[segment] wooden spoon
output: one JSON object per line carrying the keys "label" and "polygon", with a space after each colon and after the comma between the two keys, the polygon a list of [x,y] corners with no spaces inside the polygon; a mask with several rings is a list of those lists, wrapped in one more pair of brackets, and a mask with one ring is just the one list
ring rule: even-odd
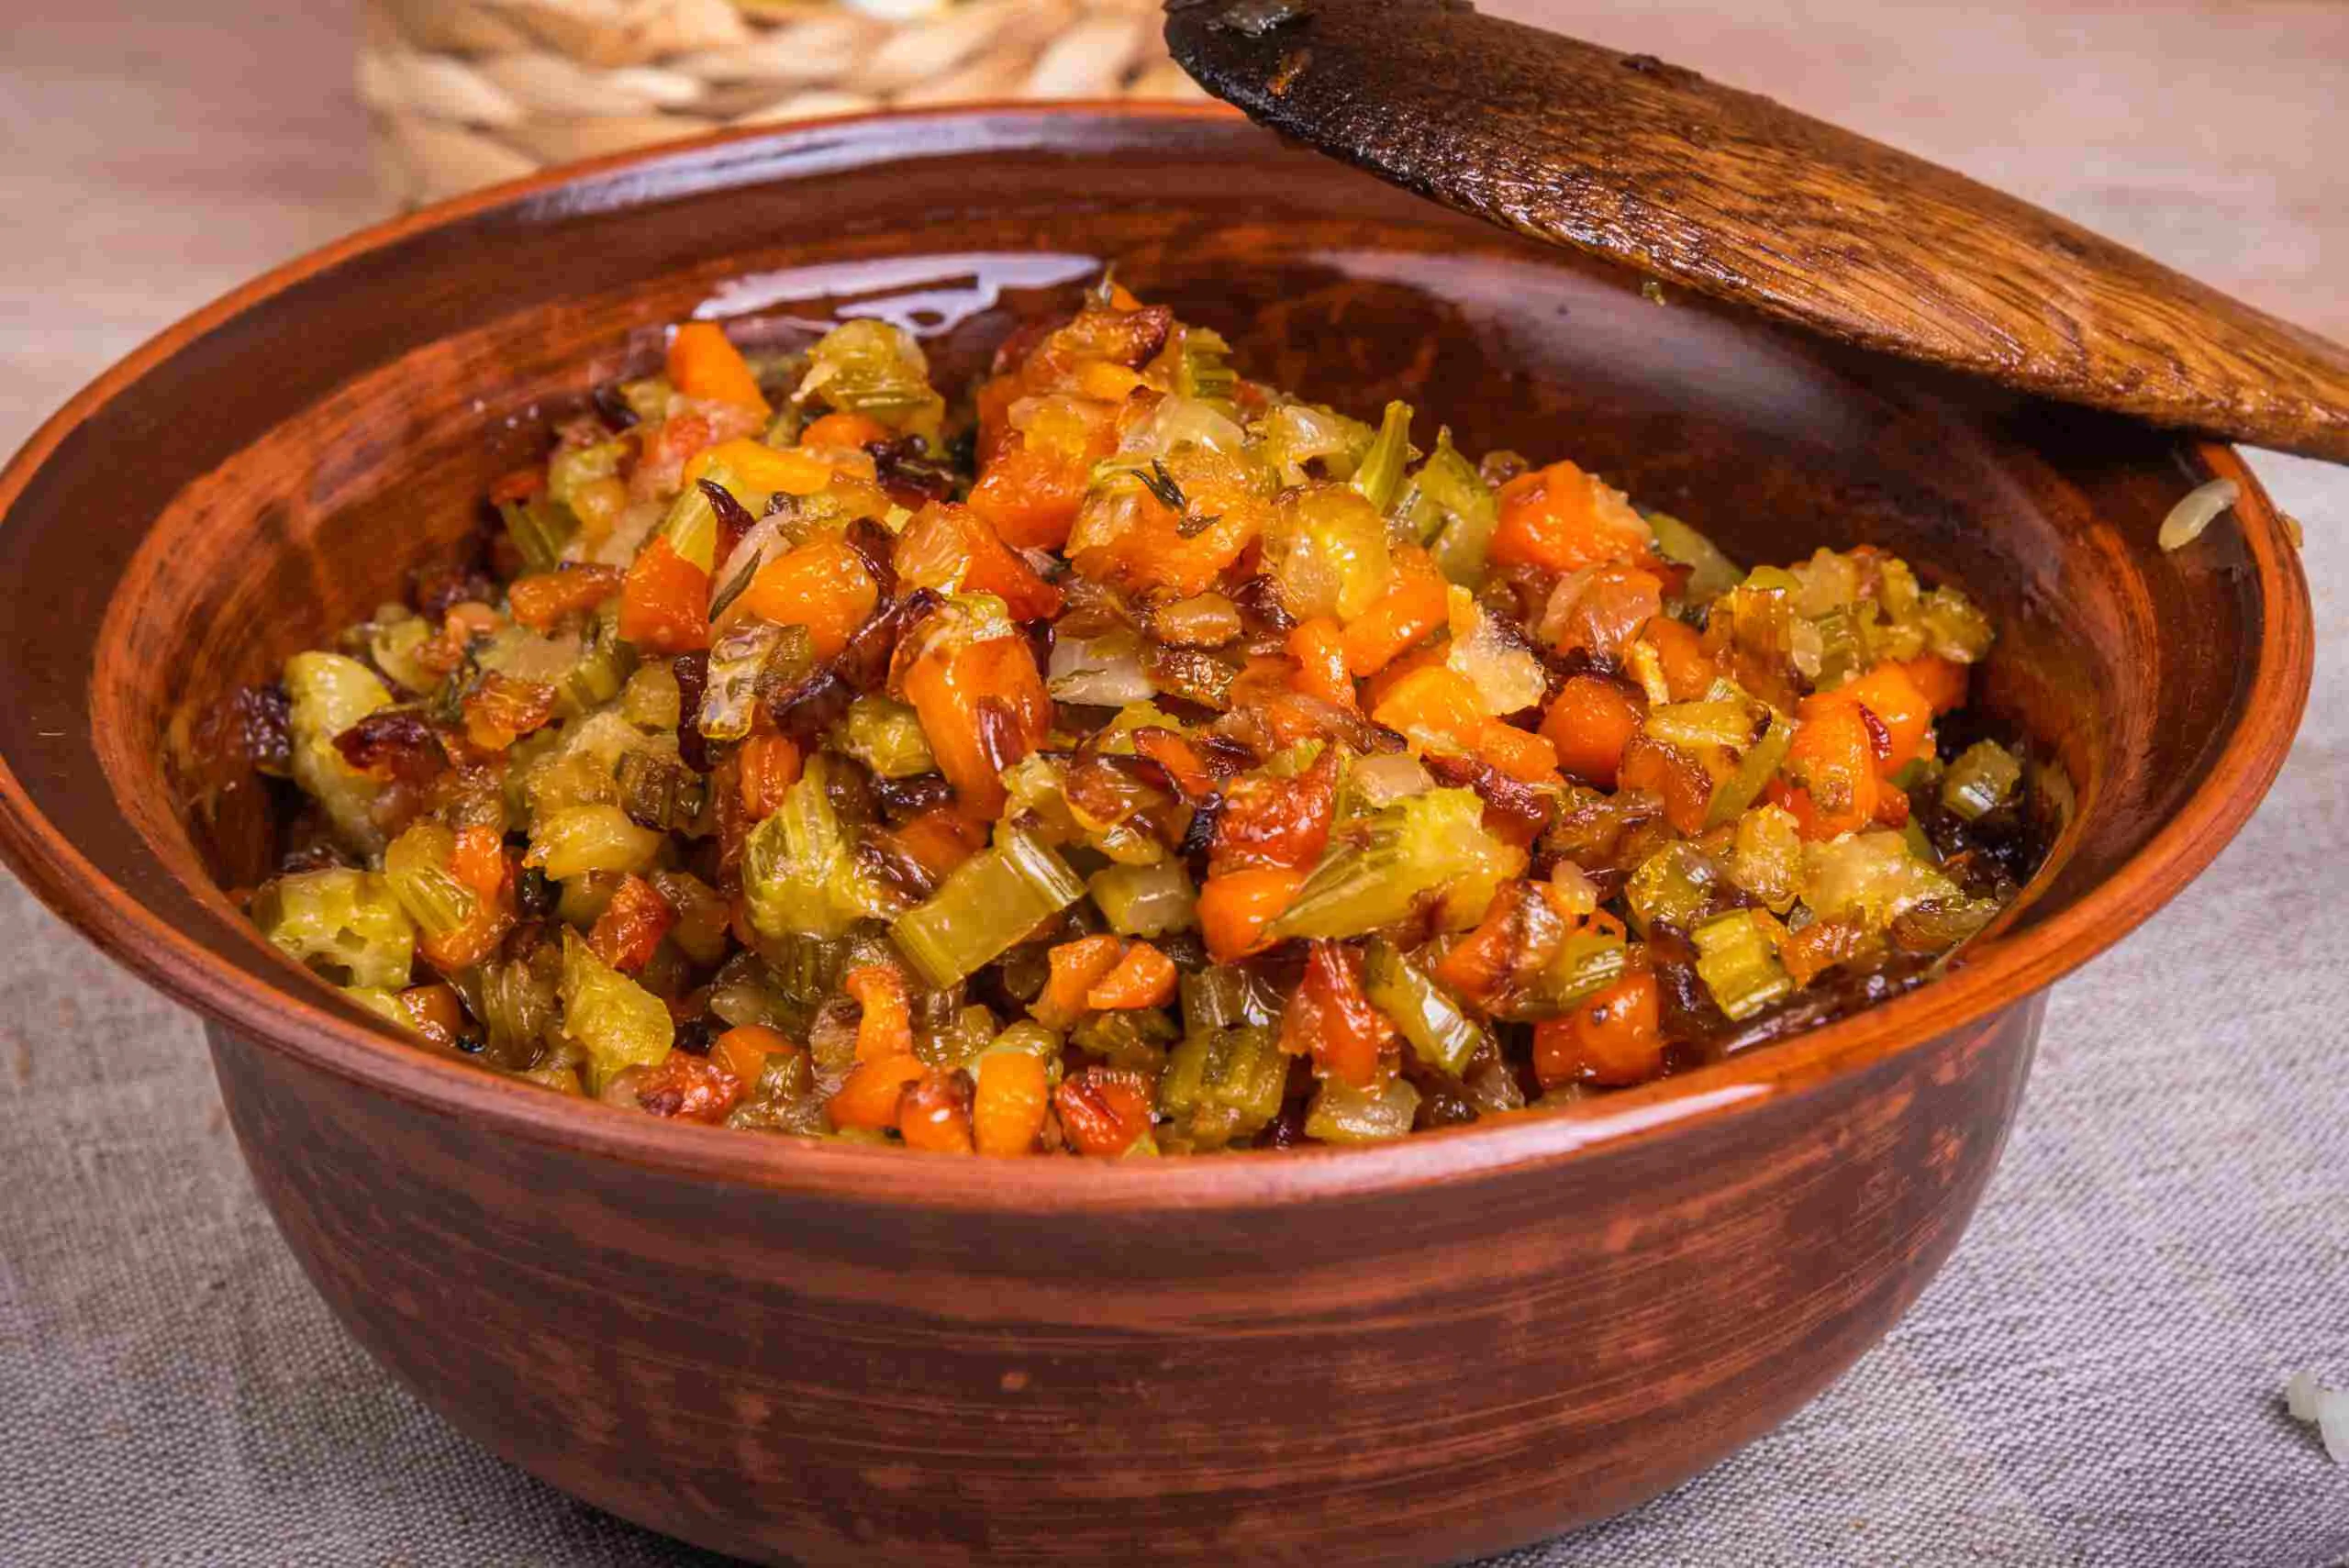
{"label": "wooden spoon", "polygon": [[2263,313],[2053,215],[1946,169],[1646,55],[1631,55],[1475,12],[1464,0],[1166,0],[1166,39],[1175,59],[1209,91],[1274,128],[1454,208],[1881,352],[1970,373],[2030,393],[2270,448],[2349,462],[2349,350]]}

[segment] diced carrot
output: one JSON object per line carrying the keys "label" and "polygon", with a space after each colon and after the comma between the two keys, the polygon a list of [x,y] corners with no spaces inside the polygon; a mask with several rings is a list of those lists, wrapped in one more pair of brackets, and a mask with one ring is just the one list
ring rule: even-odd
{"label": "diced carrot", "polygon": [[1475,685],[1464,675],[1443,664],[1430,664],[1413,672],[1392,687],[1371,711],[1375,721],[1409,735],[1419,733],[1448,738],[1464,746],[1473,746],[1483,731],[1487,719]]}
{"label": "diced carrot", "polygon": [[908,1053],[871,1061],[859,1061],[826,1105],[826,1115],[836,1129],[893,1129],[898,1125],[900,1103],[907,1086],[920,1080],[930,1069],[916,1057]]}
{"label": "diced carrot", "polygon": [[1048,618],[1057,614],[1063,599],[1060,590],[1044,581],[1024,559],[1008,550],[986,520],[968,506],[932,503],[951,517],[961,536],[967,557],[963,585],[967,591],[995,594],[1003,599],[1013,619],[1022,621]]}
{"label": "diced carrot", "polygon": [[971,1113],[974,1143],[980,1154],[994,1157],[1018,1157],[1032,1152],[1050,1103],[1047,1064],[1042,1057],[1019,1051],[1004,1051],[985,1056],[978,1062],[975,1092]]}
{"label": "diced carrot", "polygon": [[1081,1154],[1104,1158],[1124,1154],[1148,1131],[1152,1120],[1152,1096],[1148,1080],[1137,1072],[1096,1065],[1067,1075],[1054,1093],[1053,1102],[1060,1114],[1063,1132]]}
{"label": "diced carrot", "polygon": [[587,940],[591,951],[610,967],[630,974],[642,969],[677,918],[675,911],[651,884],[640,875],[629,874],[623,881],[594,924]]}
{"label": "diced carrot", "polygon": [[1390,662],[1363,684],[1361,704],[1364,710],[1374,712],[1398,685],[1420,670],[1446,663],[1446,648],[1436,645],[1429,645],[1405,653]]}
{"label": "diced carrot", "polygon": [[800,433],[800,445],[815,448],[860,449],[889,439],[887,429],[870,416],[852,411],[836,411],[826,414],[808,423]]}
{"label": "diced carrot", "polygon": [[1208,877],[1199,886],[1197,908],[1208,955],[1219,963],[1232,963],[1274,945],[1263,929],[1292,904],[1307,878],[1305,871],[1274,866],[1232,871]]}
{"label": "diced carrot", "polygon": [[1667,821],[1681,834],[1691,835],[1703,831],[1716,782],[1696,757],[1642,733],[1633,736],[1624,751],[1617,779],[1619,789],[1652,791],[1663,798]]}
{"label": "diced carrot", "polygon": [[1533,565],[1562,574],[1610,561],[1633,559],[1648,553],[1652,535],[1624,497],[1570,462],[1561,462],[1517,477],[1503,486],[1497,495],[1498,518],[1490,547],[1490,559],[1498,565]]}
{"label": "diced carrot", "polygon": [[773,733],[754,734],[743,742],[739,754],[739,794],[746,817],[752,821],[763,820],[782,806],[785,794],[802,773],[803,759],[798,746],[785,736]]}
{"label": "diced carrot", "polygon": [[807,628],[817,659],[829,659],[839,653],[878,605],[879,589],[861,556],[840,537],[827,535],[814,539],[761,566],[751,581],[720,618],[723,625],[747,615]]}
{"label": "diced carrot", "polygon": [[857,1028],[855,1056],[859,1062],[874,1062],[912,1051],[912,1036],[907,993],[903,976],[886,965],[868,964],[851,969],[841,981],[841,989],[863,1007]]}
{"label": "diced carrot", "polygon": [[1145,726],[1130,732],[1137,754],[1159,764],[1184,799],[1197,804],[1215,791],[1215,782],[1197,749],[1174,730],[1153,726]]}
{"label": "diced carrot", "polygon": [[1392,1022],[1368,1000],[1362,984],[1360,953],[1338,941],[1312,941],[1305,974],[1284,1011],[1279,1038],[1283,1051],[1292,1055],[1310,1055],[1322,1070],[1358,1088],[1369,1086],[1377,1077],[1381,1055],[1397,1034]]}
{"label": "diced carrot", "polygon": [[1542,895],[1528,884],[1514,882],[1503,884],[1475,927],[1446,951],[1430,971],[1437,982],[1478,1006],[1490,1008],[1502,999],[1501,993],[1521,964],[1530,960],[1546,962],[1549,952],[1531,951],[1530,935],[1542,929],[1557,930],[1553,925],[1534,926],[1529,921],[1527,900]]}
{"label": "diced carrot", "polygon": [[1210,876],[1261,865],[1308,871],[1319,859],[1328,840],[1334,812],[1340,749],[1326,746],[1309,768],[1291,780],[1260,774],[1243,775],[1228,783],[1209,849],[1208,868]]}
{"label": "diced carrot", "polygon": [[907,1148],[934,1152],[970,1154],[974,1151],[972,1118],[967,1094],[956,1073],[933,1068],[902,1095],[899,1109],[899,1131]]}
{"label": "diced carrot", "polygon": [[796,1051],[795,1044],[779,1031],[763,1025],[743,1025],[727,1030],[712,1043],[710,1056],[748,1086],[755,1086],[771,1055]]}
{"label": "diced carrot", "polygon": [[1479,731],[1474,746],[1479,757],[1503,773],[1526,784],[1553,781],[1558,766],[1558,753],[1553,742],[1542,735],[1523,730],[1498,719],[1488,719]]}
{"label": "diced carrot", "polygon": [[1348,667],[1344,630],[1332,617],[1318,617],[1300,622],[1288,634],[1286,650],[1300,667],[1295,680],[1297,690],[1352,712],[1357,708],[1357,693]]}
{"label": "diced carrot", "polygon": [[1077,376],[1077,388],[1084,395],[1109,403],[1121,402],[1135,390],[1146,384],[1141,376],[1127,368],[1104,361],[1094,361],[1082,366]]}
{"label": "diced carrot", "polygon": [[1084,997],[1087,1006],[1100,1011],[1130,1010],[1163,1006],[1174,999],[1179,973],[1174,963],[1147,941],[1136,940],[1130,944],[1114,966],[1090,987]]}
{"label": "diced carrot", "polygon": [[1938,655],[1927,654],[1903,662],[1901,666],[1937,715],[1951,711],[1965,705],[1968,691],[1970,666]]}
{"label": "diced carrot", "polygon": [[619,635],[647,651],[674,654],[705,649],[709,643],[709,628],[707,612],[710,589],[708,573],[679,555],[666,539],[656,537],[640,550],[627,573],[622,592]]}
{"label": "diced carrot", "polygon": [[931,808],[890,831],[892,839],[933,875],[941,878],[985,845],[986,837],[985,826],[947,806]]}
{"label": "diced carrot", "polygon": [[1640,730],[1643,717],[1634,697],[1616,682],[1592,674],[1577,674],[1566,680],[1544,717],[1542,730],[1555,749],[1559,766],[1570,774],[1604,790],[1615,788],[1626,746]]}
{"label": "diced carrot", "polygon": [[1539,1022],[1534,1031],[1533,1056],[1536,1074],[1545,1089],[1576,1082],[1612,1086],[1633,1084],[1655,1076],[1663,1069],[1664,1042],[1660,1027],[1660,991],[1652,971],[1634,970],[1568,1015]]}
{"label": "diced carrot", "polygon": [[584,565],[551,573],[531,574],[516,580],[507,589],[510,610],[515,621],[540,631],[550,628],[567,614],[593,608],[621,590],[624,575],[620,569],[607,565]]}
{"label": "diced carrot", "polygon": [[1671,697],[1676,702],[1703,699],[1717,676],[1713,662],[1703,648],[1701,635],[1687,624],[1671,616],[1660,614],[1650,617],[1642,628],[1640,636],[1655,649]]}
{"label": "diced carrot", "polygon": [[1112,281],[1109,291],[1109,303],[1116,310],[1130,312],[1142,308],[1141,301],[1121,284]]}
{"label": "diced carrot", "polygon": [[1831,705],[1798,723],[1780,777],[1772,782],[1768,797],[1795,814],[1802,838],[1820,841],[1866,827],[1876,817],[1880,792],[1878,758],[1868,720],[1857,703],[1842,703]]}
{"label": "diced carrot", "polygon": [[445,984],[433,984],[406,988],[396,994],[396,1003],[414,1030],[444,1050],[454,1048],[464,1022],[464,1014],[456,991]]}
{"label": "diced carrot", "polygon": [[1889,740],[1889,752],[1880,759],[1880,770],[1888,774],[1921,754],[1933,715],[1931,702],[1901,662],[1887,661],[1832,691],[1805,698],[1798,712],[1807,719],[1838,704],[1856,703],[1867,708],[1884,727]]}
{"label": "diced carrot", "polygon": [[515,923],[511,865],[497,830],[484,825],[458,829],[449,868],[453,876],[475,894],[477,900],[474,915],[454,930],[437,935],[422,934],[418,949],[429,962],[442,973],[453,974],[484,961],[495,951]]}
{"label": "diced carrot", "polygon": [[1016,548],[1063,549],[1081,508],[1095,464],[1113,452],[1117,442],[1113,406],[1082,398],[1056,397],[1023,415],[1028,428],[1016,431],[1009,427],[1010,409],[1028,394],[1021,377],[996,377],[980,390],[980,473],[967,501],[1006,543]]}
{"label": "diced carrot", "polygon": [[830,486],[838,472],[831,463],[804,450],[773,448],[754,439],[738,438],[702,450],[684,468],[684,484],[690,485],[715,473],[725,474],[729,489],[752,511],[763,509],[767,500],[778,492],[801,496],[817,495]]}
{"label": "diced carrot", "polygon": [[967,814],[992,818],[1007,799],[999,773],[1041,744],[1051,727],[1052,705],[1026,639],[1015,637],[987,639],[947,652],[932,652],[916,660],[905,677],[905,688],[944,777],[955,789],[957,805]]}
{"label": "diced carrot", "polygon": [[1259,538],[1265,508],[1262,503],[1235,500],[1196,533],[1184,535],[1181,517],[1146,492],[1135,496],[1130,525],[1113,541],[1077,551],[1072,563],[1080,575],[1139,593],[1154,593],[1175,598],[1193,596],[1208,591]]}
{"label": "diced carrot", "polygon": [[1049,973],[1044,990],[1031,1008],[1046,1026],[1064,1029],[1074,1025],[1091,1006],[1088,997],[1094,987],[1116,970],[1124,955],[1125,942],[1114,935],[1087,936],[1052,947],[1047,956]]}
{"label": "diced carrot", "polygon": [[743,356],[714,322],[690,322],[677,328],[666,352],[666,371],[671,383],[686,396],[740,406],[766,415],[771,409]]}
{"label": "diced carrot", "polygon": [[1376,601],[1345,627],[1343,637],[1348,669],[1356,677],[1373,674],[1447,621],[1448,583],[1423,549],[1403,546],[1393,552],[1393,572]]}

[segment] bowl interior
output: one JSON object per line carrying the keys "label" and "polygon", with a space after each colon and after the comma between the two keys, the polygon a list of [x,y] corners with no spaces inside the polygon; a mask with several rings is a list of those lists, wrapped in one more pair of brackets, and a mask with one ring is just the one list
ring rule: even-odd
{"label": "bowl interior", "polygon": [[2026,402],[1821,345],[1696,300],[1643,295],[1635,281],[1433,207],[1219,114],[1165,110],[966,112],[852,121],[658,156],[418,216],[293,267],[181,328],[66,412],[0,484],[0,622],[16,629],[0,746],[20,799],[7,845],[53,895],[86,901],[197,956],[166,978],[196,1001],[300,984],[217,890],[266,872],[264,793],[221,743],[222,697],[399,592],[406,573],[474,550],[488,482],[540,454],[549,427],[595,383],[657,361],[662,326],[691,316],[740,317],[745,336],[801,342],[843,314],[887,314],[923,333],[945,383],[967,376],[1018,320],[1069,305],[1106,259],[1135,291],[1229,335],[1248,372],[1372,417],[1389,396],[1415,404],[1423,444],[1443,420],[1463,448],[1572,457],[1754,563],[1871,541],[1967,585],[2002,628],[1975,700],[2031,741],[2065,820],[2047,865],[1998,940],[2010,945],[2076,907],[2182,809],[2238,735],[2258,682],[2294,679],[2273,650],[2277,584],[2304,592],[2263,507],[2173,557],[2153,545],[2162,516],[2223,456],[2115,419]]}

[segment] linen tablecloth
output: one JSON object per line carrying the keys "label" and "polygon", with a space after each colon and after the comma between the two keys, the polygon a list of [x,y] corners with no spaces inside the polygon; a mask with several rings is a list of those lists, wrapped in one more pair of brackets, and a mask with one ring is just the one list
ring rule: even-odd
{"label": "linen tablecloth", "polygon": [[[2349,1477],[2282,1408],[2283,1380],[2304,1366],[2349,1385],[2349,874],[2348,473],[2262,456],[2254,464],[2307,529],[2320,634],[2316,697],[2294,755],[2266,804],[2213,871],[2143,929],[2055,992],[2021,1119],[1973,1229],[1943,1274],[1878,1350],[1777,1433],[1634,1515],[1501,1561],[1514,1565],[2249,1564],[2328,1568],[2349,1562]],[[0,879],[0,1562],[682,1563],[700,1556],[592,1511],[487,1457],[391,1385],[334,1326],[276,1237],[240,1165],[193,1019],[144,991]],[[2285,5],[1824,7],[1574,6],[1525,0],[1507,8],[1754,84],[2009,184],[2337,335],[2349,335],[2349,299],[2323,277],[2321,242],[2349,234],[2337,150],[2349,124],[2331,97],[2349,54],[2343,8]],[[178,10],[93,0],[12,19],[0,65],[0,445],[12,445],[75,384],[162,323],[261,266],[361,220],[373,201],[346,72],[350,21],[331,7],[252,3]]]}

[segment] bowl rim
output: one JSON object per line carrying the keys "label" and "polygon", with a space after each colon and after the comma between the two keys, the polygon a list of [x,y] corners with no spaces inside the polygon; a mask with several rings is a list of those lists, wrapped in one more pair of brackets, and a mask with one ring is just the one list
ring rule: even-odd
{"label": "bowl rim", "polygon": [[[683,1124],[585,1103],[428,1053],[352,1007],[254,980],[168,924],[90,863],[33,803],[6,758],[0,756],[0,855],[52,912],[161,993],[280,1054],[497,1138],[511,1138],[673,1173],[877,1206],[970,1212],[1140,1214],[1174,1209],[1244,1209],[1318,1196],[1368,1196],[1558,1162],[1748,1113],[2029,1004],[2054,981],[2118,942],[2206,867],[2254,811],[2288,752],[2313,677],[2312,606],[2285,521],[2232,446],[2179,435],[2171,450],[2197,480],[2232,479],[2242,495],[2233,510],[2250,554],[2262,623],[2238,716],[2221,751],[2183,808],[2074,905],[2017,936],[1993,935],[1936,982],[1829,1024],[1691,1072],[1561,1110],[1429,1133],[1371,1148],[1262,1151],[1146,1162],[977,1161],[943,1184],[921,1152]],[[863,113],[780,127],[747,128],[558,166],[422,207],[361,229],[273,268],[158,332],[59,407],[0,471],[0,526],[33,475],[85,418],[192,340],[315,273],[450,223],[624,171],[721,161],[729,150],[757,143],[774,155],[819,139],[874,137],[980,119],[1118,121],[1122,128],[1245,119],[1222,105],[1103,101],[968,104]]]}

